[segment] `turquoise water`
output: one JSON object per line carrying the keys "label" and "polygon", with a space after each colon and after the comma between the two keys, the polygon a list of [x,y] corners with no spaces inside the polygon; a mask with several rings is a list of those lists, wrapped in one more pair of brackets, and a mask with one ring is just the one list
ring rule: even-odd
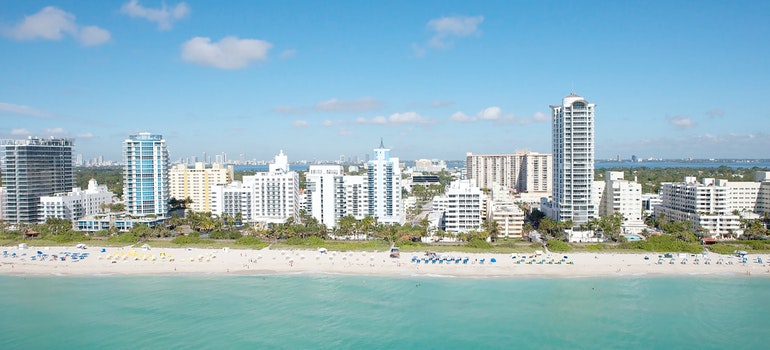
{"label": "turquoise water", "polygon": [[770,324],[769,279],[740,277],[596,278],[565,278],[471,279],[428,277],[392,278],[360,276],[304,275],[278,276],[257,276],[27,277],[0,276],[0,343],[4,349],[38,349],[54,347],[61,349],[129,348],[186,349],[224,348],[233,349],[322,349],[359,348],[374,349],[595,348],[653,349],[658,348],[740,349],[764,348],[767,328]]}

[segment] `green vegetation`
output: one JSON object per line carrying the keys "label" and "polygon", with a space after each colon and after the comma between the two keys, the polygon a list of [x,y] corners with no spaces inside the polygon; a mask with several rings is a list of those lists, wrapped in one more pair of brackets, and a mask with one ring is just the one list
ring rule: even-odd
{"label": "green vegetation", "polygon": [[244,236],[235,240],[235,245],[255,249],[261,249],[268,246],[268,243],[264,242],[258,238],[253,236]]}
{"label": "green vegetation", "polygon": [[119,167],[101,167],[97,168],[89,167],[79,167],[75,169],[75,176],[76,186],[85,189],[88,185],[88,181],[92,178],[96,180],[98,184],[107,186],[108,190],[114,193],[118,196],[122,196],[123,186],[123,169]]}
{"label": "green vegetation", "polygon": [[548,247],[549,251],[556,252],[567,252],[572,251],[572,246],[569,244],[563,241],[559,240],[548,240],[546,243],[547,248]]}
{"label": "green vegetation", "polygon": [[678,239],[671,235],[663,235],[659,236],[650,236],[647,240],[621,243],[618,247],[622,249],[631,249],[652,252],[676,252],[699,253],[703,253],[703,246],[696,243],[688,243]]}

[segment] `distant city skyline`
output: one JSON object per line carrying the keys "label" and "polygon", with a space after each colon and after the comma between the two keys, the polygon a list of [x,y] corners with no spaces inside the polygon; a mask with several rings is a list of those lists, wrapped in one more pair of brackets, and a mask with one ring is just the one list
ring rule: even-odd
{"label": "distant city skyline", "polygon": [[0,3],[0,77],[0,139],[66,137],[75,139],[75,155],[121,161],[121,143],[128,135],[144,132],[164,135],[171,159],[227,153],[229,159],[268,160],[281,149],[294,160],[328,160],[365,155],[384,138],[385,145],[403,160],[428,159],[463,160],[467,151],[480,154],[511,153],[520,150],[552,154],[549,104],[573,92],[596,102],[596,159],[632,158],[696,159],[723,158],[765,159],[770,148],[770,106],[761,102],[770,94],[770,69],[765,34],[770,32],[770,3],[753,1],[579,2],[474,2],[394,1],[383,3],[342,1],[236,2],[133,0],[86,2],[32,0]]}

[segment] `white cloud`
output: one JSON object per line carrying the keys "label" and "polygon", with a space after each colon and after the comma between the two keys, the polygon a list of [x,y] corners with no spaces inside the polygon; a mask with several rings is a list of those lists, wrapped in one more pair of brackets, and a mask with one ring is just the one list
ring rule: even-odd
{"label": "white cloud", "polygon": [[395,125],[404,124],[427,124],[433,122],[430,118],[425,117],[415,112],[405,112],[403,113],[394,113],[387,117],[383,116],[376,116],[370,119],[362,118],[363,117],[356,118],[355,123],[360,124],[373,124],[380,125],[391,124]]}
{"label": "white cloud", "polygon": [[371,119],[370,123],[375,124],[387,124],[388,121],[386,117],[382,116],[377,116]]}
{"label": "white cloud", "polygon": [[76,135],[77,138],[82,139],[90,139],[95,137],[95,135],[89,132],[85,132],[87,133],[81,133]]}
{"label": "white cloud", "polygon": [[31,135],[31,132],[29,130],[25,129],[21,128],[23,129],[14,129],[11,131],[11,135],[16,136],[26,136]]}
{"label": "white cloud", "polygon": [[534,112],[532,119],[536,122],[542,122],[549,121],[551,120],[551,116],[545,113],[540,112],[536,112],[535,114]]}
{"label": "white cloud", "polygon": [[459,122],[471,122],[476,121],[476,117],[471,117],[460,111],[454,113],[450,116],[450,120],[456,121]]}
{"label": "white cloud", "polygon": [[88,26],[81,29],[78,35],[78,39],[83,45],[88,46],[93,46],[102,44],[107,42],[110,40],[111,36],[109,32],[101,28],[94,26]]}
{"label": "white cloud", "polygon": [[44,129],[42,133],[46,136],[65,136],[69,135],[69,132],[62,128],[52,128],[48,129]]}
{"label": "white cloud", "polygon": [[309,124],[307,121],[303,120],[297,120],[293,122],[292,126],[296,128],[304,128],[309,126]]}
{"label": "white cloud", "polygon": [[342,128],[338,130],[338,134],[341,136],[345,136],[352,135],[353,133],[353,131],[349,129],[346,128]]}
{"label": "white cloud", "polygon": [[462,16],[454,16],[452,17],[443,17],[430,20],[427,25],[428,29],[435,32],[427,44],[432,47],[443,49],[451,47],[455,38],[460,38],[475,35],[479,35],[481,32],[478,27],[484,20],[484,16],[476,16],[472,17]]}
{"label": "white cloud", "polygon": [[322,111],[331,111],[354,112],[358,112],[376,110],[381,108],[382,104],[380,101],[371,97],[365,97],[357,100],[342,101],[335,99],[333,99],[316,104],[315,110]]}
{"label": "white cloud", "polygon": [[254,61],[263,61],[267,59],[267,54],[272,44],[266,41],[254,39],[240,39],[231,35],[222,39],[218,42],[211,42],[211,39],[207,37],[196,37],[184,43],[182,49],[182,58],[186,61],[202,65],[211,66],[224,69],[235,69],[244,68]]}
{"label": "white cloud", "polygon": [[160,30],[167,30],[171,29],[174,22],[187,16],[190,12],[190,8],[185,2],[181,2],[170,8],[163,2],[161,8],[147,8],[139,4],[138,0],[131,0],[123,5],[121,8],[121,12],[131,17],[138,18],[142,18],[157,23]]}
{"label": "white cloud", "polygon": [[672,117],[666,116],[666,121],[667,119],[668,123],[678,128],[682,129],[693,128],[697,126],[697,123],[688,117],[684,116],[676,116]]}
{"label": "white cloud", "polygon": [[489,107],[479,112],[477,116],[481,120],[498,120],[502,118],[503,117],[501,108],[500,107],[492,106],[494,107]]}
{"label": "white cloud", "polygon": [[280,58],[285,60],[286,59],[292,58],[296,55],[297,51],[293,49],[289,49],[282,51],[279,55]]}
{"label": "white cloud", "polygon": [[19,115],[35,117],[40,118],[49,118],[53,117],[53,114],[45,111],[38,110],[29,106],[12,104],[0,102],[0,114]]}
{"label": "white cloud", "polygon": [[67,34],[86,46],[91,46],[103,44],[110,40],[110,34],[107,30],[94,26],[88,26],[80,28],[76,22],[76,17],[72,14],[53,6],[49,6],[34,14],[25,17],[23,21],[16,26],[5,32],[5,34],[17,40],[32,40],[36,39],[53,40],[60,40]]}
{"label": "white cloud", "polygon": [[533,123],[550,121],[550,117],[546,114],[541,112],[534,113],[531,117],[525,118],[520,118],[510,113],[504,113],[500,107],[492,106],[479,111],[476,115],[470,116],[461,111],[457,111],[448,118],[452,121],[464,123],[468,123],[480,121],[490,121],[496,124],[519,124],[523,125]]}

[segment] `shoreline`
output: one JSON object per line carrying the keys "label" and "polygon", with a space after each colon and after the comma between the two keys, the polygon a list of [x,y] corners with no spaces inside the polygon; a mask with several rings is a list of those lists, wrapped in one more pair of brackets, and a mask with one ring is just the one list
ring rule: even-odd
{"label": "shoreline", "polygon": [[438,259],[430,259],[422,253],[402,253],[401,258],[390,258],[387,251],[363,251],[347,252],[298,249],[293,250],[264,248],[259,250],[186,248],[91,247],[80,249],[70,246],[48,247],[4,247],[0,248],[0,275],[15,276],[96,276],[101,277],[124,276],[200,276],[334,275],[371,276],[409,278],[433,277],[438,278],[575,278],[608,277],[634,278],[675,276],[716,277],[742,276],[751,277],[770,277],[770,254],[750,255],[745,265],[736,257],[711,253],[706,255],[694,254],[674,254],[674,258],[658,258],[664,253],[555,253],[539,255],[447,252],[438,254]]}

